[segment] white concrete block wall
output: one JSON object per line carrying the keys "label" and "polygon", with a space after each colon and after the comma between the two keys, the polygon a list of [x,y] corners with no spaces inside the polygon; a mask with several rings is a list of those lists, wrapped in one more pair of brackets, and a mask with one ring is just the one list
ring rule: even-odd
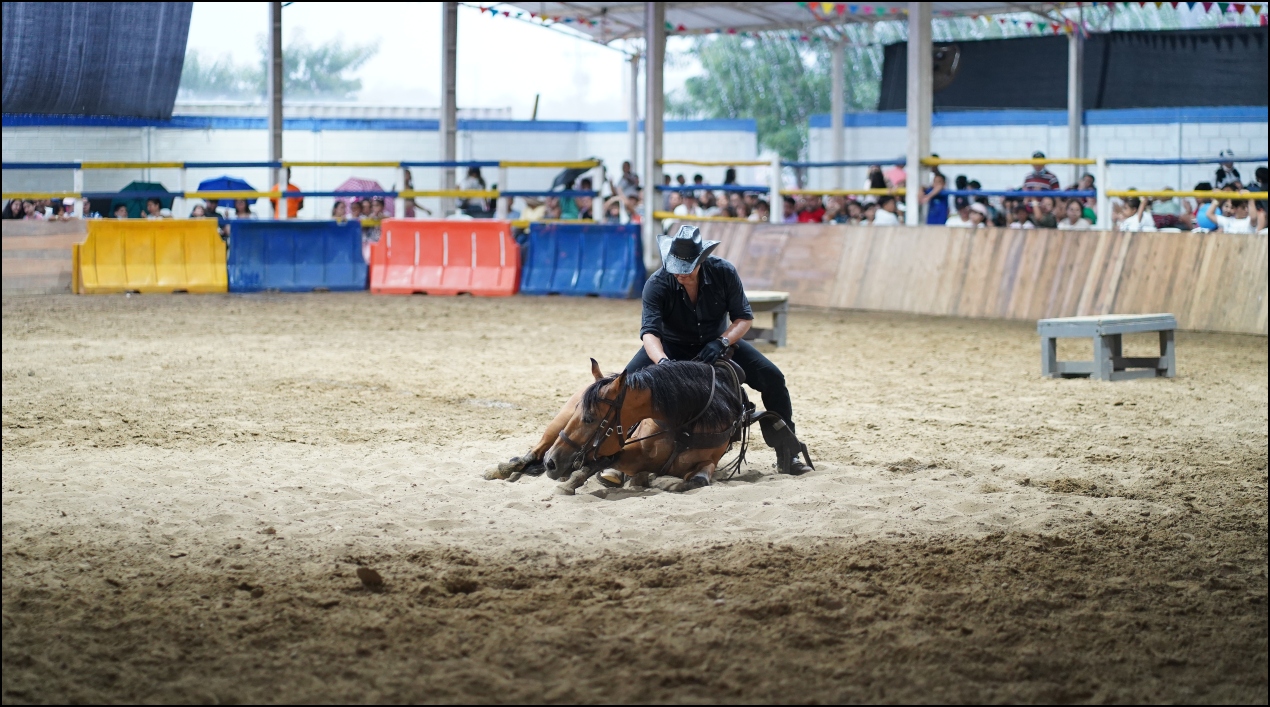
{"label": "white concrete block wall", "polygon": [[[1263,120],[1224,122],[1230,118],[1218,118],[1206,123],[1202,117],[1192,122],[1095,123],[1084,128],[1085,155],[1115,158],[1209,158],[1228,148],[1241,157],[1267,154],[1267,123]],[[1038,148],[1055,159],[1067,155],[1067,129],[1065,125],[938,125],[932,129],[932,152],[945,157],[992,157],[1025,158]],[[1110,167],[1110,188],[1192,188],[1198,181],[1213,181],[1216,164],[1204,165],[1119,165]],[[846,159],[873,159],[904,151],[906,137],[904,127],[850,127],[845,130]],[[962,173],[978,180],[988,189],[1003,189],[1018,186],[1027,170],[1027,166],[947,166],[943,170],[950,178]],[[831,160],[831,142],[828,128],[814,127],[810,130],[809,153],[813,161]],[[830,189],[831,169],[818,169],[810,172],[809,186]],[[862,187],[866,168],[845,169],[847,189]],[[1056,165],[1051,167],[1066,187],[1074,177],[1072,167]],[[1250,179],[1256,165],[1237,165],[1245,179]],[[1094,171],[1093,166],[1078,171]]]}
{"label": "white concrete block wall", "polygon": [[[258,129],[41,126],[3,128],[3,160],[7,162],[136,161],[262,161],[267,153],[267,133]],[[629,140],[626,132],[593,132],[565,124],[549,130],[460,130],[456,140],[459,160],[517,160],[566,161],[598,156],[615,175],[627,156]],[[284,156],[295,161],[435,161],[440,159],[437,132],[425,130],[285,130]],[[755,160],[758,144],[755,132],[737,129],[672,131],[664,134],[664,154],[669,157],[711,160]],[[331,191],[352,175],[377,180],[387,189],[402,187],[397,169],[374,167],[296,167],[291,180],[306,190]],[[148,170],[85,170],[85,191],[112,191],[140,178],[158,181],[173,192],[179,188],[179,170],[154,169]],[[6,170],[3,175],[3,191],[70,191],[73,187],[73,171]],[[193,191],[201,180],[227,174],[240,177],[262,191],[272,186],[267,168],[210,168],[187,170],[186,188]],[[548,188],[560,168],[512,168],[503,189],[532,190]],[[436,189],[442,181],[439,168],[412,168],[416,189]],[[310,198],[300,214],[307,219],[329,216],[333,198]],[[742,168],[738,170],[742,183],[766,183],[765,168]],[[724,168],[685,167],[686,174],[700,172],[712,181],[722,182]],[[499,182],[498,168],[482,170],[487,184]],[[261,202],[256,211],[263,214],[268,208]]]}

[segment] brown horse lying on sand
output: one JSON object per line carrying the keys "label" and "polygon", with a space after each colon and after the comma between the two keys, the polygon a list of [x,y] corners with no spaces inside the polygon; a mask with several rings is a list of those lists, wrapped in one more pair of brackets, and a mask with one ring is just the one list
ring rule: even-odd
{"label": "brown horse lying on sand", "polygon": [[724,363],[717,367],[697,362],[669,362],[635,371],[603,376],[596,361],[591,360],[594,382],[572,396],[546,430],[540,441],[527,453],[486,472],[486,478],[516,480],[523,474],[545,473],[554,480],[571,473],[559,491],[570,495],[597,471],[616,469],[635,486],[651,485],[671,492],[709,485],[731,443],[742,439],[749,413],[739,380]]}

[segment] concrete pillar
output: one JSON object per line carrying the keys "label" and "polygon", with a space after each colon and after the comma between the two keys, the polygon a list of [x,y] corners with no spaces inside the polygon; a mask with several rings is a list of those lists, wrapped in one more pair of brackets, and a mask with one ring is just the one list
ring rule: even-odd
{"label": "concrete pillar", "polygon": [[[458,2],[443,2],[442,7],[442,83],[441,110],[439,130],[441,161],[452,162],[456,160],[457,116],[456,91],[457,29]],[[452,190],[456,188],[455,171],[453,167],[444,167],[440,170],[439,189]],[[453,212],[454,198],[442,197],[439,204],[438,216],[444,218]]]}
{"label": "concrete pillar", "polygon": [[[1082,141],[1083,113],[1083,40],[1079,31],[1073,31],[1068,38],[1067,122],[1068,126],[1068,158],[1078,158],[1083,156]],[[1077,183],[1084,167],[1080,165],[1072,165],[1072,183]]]}
{"label": "concrete pillar", "polygon": [[662,134],[663,122],[663,71],[665,47],[665,3],[645,2],[645,82],[646,104],[644,127],[644,212],[642,226],[642,234],[645,265],[650,273],[660,266],[661,261],[656,237],[661,234],[660,223],[652,216],[660,207],[660,194],[656,188],[661,183]]}
{"label": "concrete pillar", "polygon": [[930,155],[930,134],[933,103],[933,67],[931,22],[932,12],[930,3],[920,2],[908,2],[907,85],[906,125],[907,130],[906,173],[906,225],[918,225],[922,222],[919,201],[923,179],[923,168],[919,160]]}
{"label": "concrete pillar", "polygon": [[638,172],[639,166],[638,142],[639,126],[639,96],[638,87],[640,56],[637,52],[632,54],[629,60],[630,64],[630,89],[628,121],[628,136],[629,142],[628,159],[632,166],[632,170]]}
{"label": "concrete pillar", "polygon": [[[270,30],[268,36],[269,61],[267,67],[268,116],[269,140],[269,162],[281,162],[283,155],[283,100],[284,72],[282,46],[282,2],[269,2]],[[279,166],[270,167],[270,190],[274,184],[281,184],[282,171]],[[282,200],[279,207],[282,214],[287,213],[286,202]]]}
{"label": "concrete pillar", "polygon": [[[845,41],[841,40],[833,44],[831,75],[831,114],[832,160],[836,162],[841,162],[845,160],[845,141],[843,119],[843,115],[845,111],[844,92],[844,65]],[[844,189],[844,171],[841,166],[833,167],[833,189]]]}

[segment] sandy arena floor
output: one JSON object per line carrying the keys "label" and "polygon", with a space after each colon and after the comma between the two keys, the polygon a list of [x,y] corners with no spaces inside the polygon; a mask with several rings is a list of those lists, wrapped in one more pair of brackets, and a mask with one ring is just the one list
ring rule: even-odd
{"label": "sandy arena floor", "polygon": [[[637,347],[638,303],[579,299],[402,298],[331,295],[38,297],[3,299],[3,702],[673,701],[1260,702],[1267,701],[1267,339],[1180,333],[1178,378],[1117,383],[1041,379],[1036,331],[1028,324],[805,310],[793,312],[789,347],[770,354],[789,379],[801,436],[812,448],[818,471],[798,479],[772,475],[773,454],[759,442],[746,475],[691,493],[554,495],[549,480],[483,481],[485,466],[525,451],[570,392],[589,380],[587,356],[615,371]],[[379,592],[361,585],[361,566],[383,575]],[[1126,342],[1130,355],[1152,348],[1146,338]],[[1064,342],[1067,358],[1088,349]]]}

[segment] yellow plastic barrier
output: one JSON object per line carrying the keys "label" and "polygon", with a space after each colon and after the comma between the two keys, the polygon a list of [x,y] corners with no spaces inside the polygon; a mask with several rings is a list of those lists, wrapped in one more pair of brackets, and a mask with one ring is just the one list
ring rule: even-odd
{"label": "yellow plastic barrier", "polygon": [[1237,200],[1251,199],[1256,200],[1267,200],[1267,192],[1204,191],[1150,190],[1107,190],[1107,196],[1117,198],[1135,197],[1158,198],[1204,198],[1222,200],[1232,199]]}
{"label": "yellow plastic barrier", "polygon": [[217,221],[212,219],[166,220],[103,220],[88,222],[88,238],[78,249],[75,283],[79,292],[87,294],[127,292],[160,293],[181,291],[206,293],[227,291],[226,246],[217,233]]}

